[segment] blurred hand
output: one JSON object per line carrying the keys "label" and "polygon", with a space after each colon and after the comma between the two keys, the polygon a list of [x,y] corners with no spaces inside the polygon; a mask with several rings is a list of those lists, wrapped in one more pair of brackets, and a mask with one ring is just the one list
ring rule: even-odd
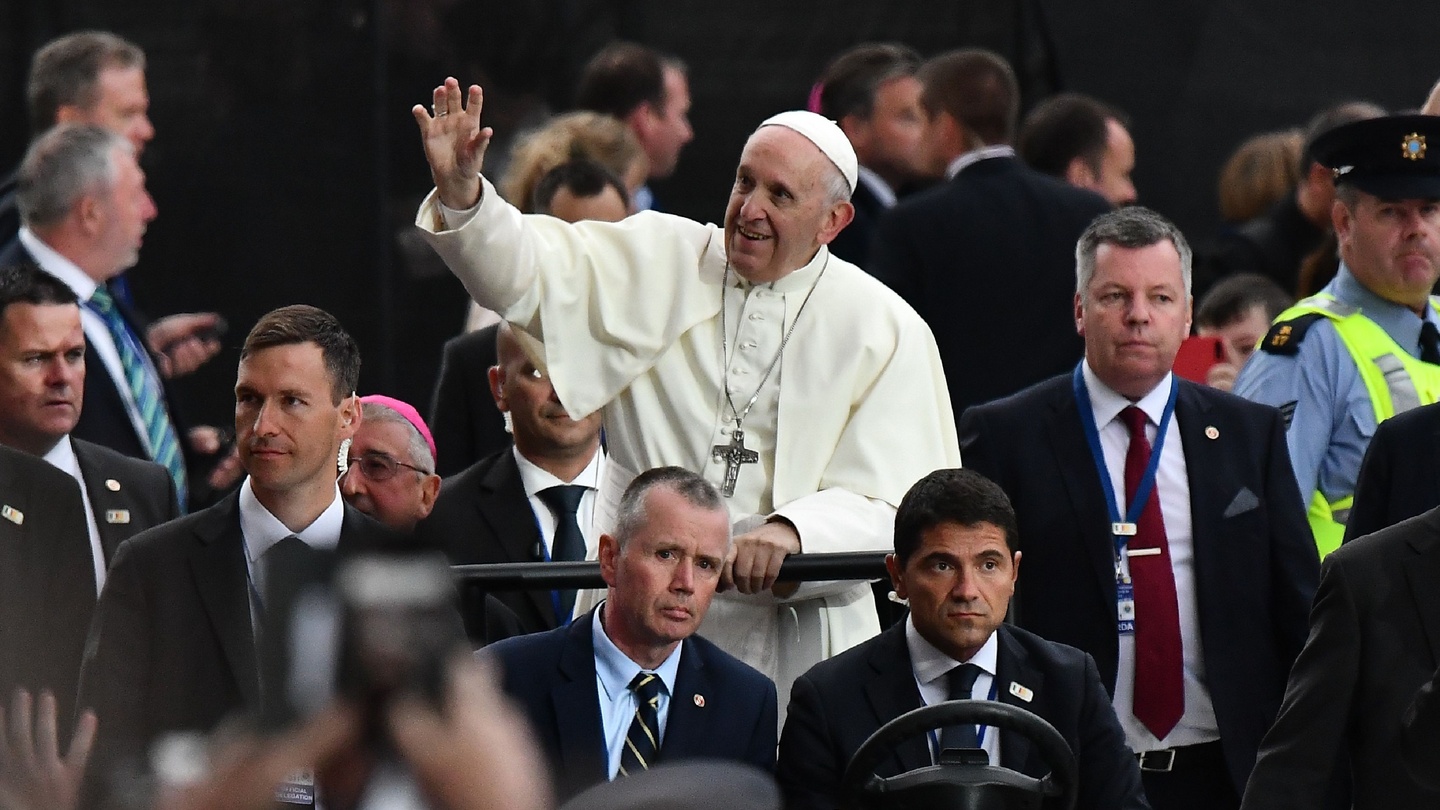
{"label": "blurred hand", "polygon": [[160,373],[167,378],[181,377],[193,372],[219,352],[222,347],[216,332],[222,328],[223,320],[219,314],[212,312],[171,315],[152,323],[147,332],[147,340],[151,349],[155,353]]}
{"label": "blurred hand", "polygon": [[497,686],[500,676],[492,664],[465,655],[452,666],[444,716],[416,697],[395,703],[388,716],[390,732],[403,759],[410,765],[423,791],[439,810],[546,810],[552,806],[542,755],[524,718]]}
{"label": "blurred hand", "polygon": [[1229,362],[1220,362],[1212,366],[1206,374],[1206,385],[1227,392],[1232,391],[1240,369],[1236,364]]}
{"label": "blurred hand", "polygon": [[785,558],[801,551],[801,543],[797,532],[788,522],[776,521],[767,523],[734,538],[730,554],[722,570],[719,591],[733,588],[746,595],[773,589],[776,596],[788,596],[798,588],[798,583],[786,583],[776,586],[776,579]]}
{"label": "blurred hand", "polygon": [[183,785],[160,784],[156,798],[155,810],[269,810],[275,806],[276,787],[292,772],[303,769],[318,768],[359,745],[359,722],[349,707],[333,704],[306,721],[302,726],[272,738],[239,735],[218,743],[211,756],[209,772],[197,781]]}
{"label": "blurred hand", "polygon": [[480,127],[479,123],[484,94],[478,84],[468,87],[468,102],[463,102],[458,80],[451,77],[433,91],[432,111],[427,111],[423,105],[414,105],[412,112],[420,131],[423,145],[440,201],[449,208],[461,210],[473,207],[480,200],[481,188],[479,176],[483,166],[483,158],[493,133],[493,129]]}
{"label": "blurred hand", "polygon": [[74,810],[78,803],[79,791],[98,725],[95,714],[89,710],[80,715],[66,755],[60,755],[57,722],[57,701],[48,690],[41,692],[37,714],[32,718],[32,697],[27,690],[15,691],[8,719],[0,706],[0,780],[0,806],[10,810]]}

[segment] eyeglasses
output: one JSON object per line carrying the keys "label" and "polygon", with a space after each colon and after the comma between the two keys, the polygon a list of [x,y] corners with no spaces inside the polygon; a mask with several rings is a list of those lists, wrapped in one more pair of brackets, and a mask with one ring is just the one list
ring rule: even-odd
{"label": "eyeglasses", "polygon": [[358,469],[369,480],[378,483],[390,480],[398,473],[400,467],[404,467],[424,475],[430,475],[429,471],[393,458],[387,455],[371,452],[358,457],[352,456],[347,458],[347,465],[346,474],[353,470]]}

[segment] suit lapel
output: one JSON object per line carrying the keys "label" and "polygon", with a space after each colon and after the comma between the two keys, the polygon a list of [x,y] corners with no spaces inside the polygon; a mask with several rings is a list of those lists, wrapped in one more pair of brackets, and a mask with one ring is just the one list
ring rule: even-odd
{"label": "suit lapel", "polygon": [[1110,521],[1108,508],[1096,465],[1086,440],[1080,413],[1071,391],[1068,387],[1053,402],[1046,430],[1066,492],[1086,547],[1086,556],[1099,585],[1097,592],[1102,598],[1105,614],[1113,614],[1115,587],[1114,549],[1107,530]]}
{"label": "suit lapel", "polygon": [[238,495],[232,494],[214,507],[194,529],[197,541],[189,561],[195,584],[240,691],[248,706],[259,707],[259,679],[254,636],[251,618],[244,539],[239,524]]}
{"label": "suit lapel", "polygon": [[[1029,711],[1035,712],[1035,699],[1043,694],[1044,682],[1044,673],[1030,664],[1027,651],[1015,640],[1003,624],[997,632],[999,645],[995,688],[997,701]],[[1041,772],[1043,768],[1037,764],[1029,763],[1033,755],[1033,743],[1022,734],[1004,733],[1002,737],[1000,756],[1002,766],[1019,772],[1033,774]],[[1029,690],[1030,701],[1024,700],[1010,691],[1012,683]]]}
{"label": "suit lapel", "polygon": [[[475,505],[482,519],[489,525],[508,558],[516,562],[527,562],[539,560],[536,549],[541,540],[537,524],[524,488],[513,452],[507,449],[484,476]],[[558,624],[549,591],[530,590],[525,593],[541,616],[552,626]]]}
{"label": "suit lapel", "polygon": [[552,691],[551,697],[557,723],[556,732],[561,759],[557,764],[566,782],[577,784],[593,784],[608,781],[608,755],[599,713],[592,631],[594,621],[598,621],[597,609],[568,626],[559,666],[561,677]]}
{"label": "suit lapel", "polygon": [[[864,685],[864,693],[874,716],[876,728],[905,713],[921,707],[923,703],[916,684],[908,648],[905,642],[905,622],[900,622],[883,632],[870,654],[869,660],[873,673]],[[908,738],[895,748],[892,763],[897,766],[889,776],[932,765],[932,758],[926,736]]]}
{"label": "suit lapel", "polygon": [[120,544],[129,536],[128,527],[122,524],[116,524],[106,520],[108,499],[103,493],[108,493],[105,483],[108,471],[100,469],[100,462],[82,441],[74,440],[72,445],[84,484],[85,490],[95,521],[107,565],[112,560]]}
{"label": "suit lapel", "polygon": [[1219,583],[1225,580],[1224,567],[1228,562],[1221,558],[1222,546],[1206,539],[1219,538],[1224,510],[1235,486],[1233,476],[1225,474],[1230,468],[1226,453],[1237,451],[1205,436],[1209,421],[1210,404],[1196,384],[1180,380],[1175,414],[1187,470],[1192,527],[1192,544],[1195,563],[1195,587],[1197,603],[1204,609],[1206,583]]}
{"label": "suit lapel", "polygon": [[670,696],[666,729],[661,751],[661,762],[684,757],[693,757],[709,749],[709,718],[712,711],[724,711],[723,707],[705,708],[703,696],[712,691],[697,645],[687,638],[683,646],[677,674],[674,694]]}
{"label": "suit lapel", "polygon": [[1432,665],[1440,661],[1440,589],[1435,588],[1435,583],[1440,582],[1440,509],[1427,514],[1424,522],[1429,531],[1424,537],[1413,538],[1409,542],[1416,555],[1415,559],[1405,567],[1407,581],[1429,645]]}

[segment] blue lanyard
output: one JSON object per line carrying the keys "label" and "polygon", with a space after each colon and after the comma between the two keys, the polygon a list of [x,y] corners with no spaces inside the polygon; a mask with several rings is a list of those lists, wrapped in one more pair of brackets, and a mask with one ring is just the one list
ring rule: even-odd
{"label": "blue lanyard", "polygon": [[1134,526],[1143,510],[1155,482],[1159,463],[1169,424],[1173,415],[1178,389],[1178,383],[1172,373],[1170,392],[1158,428],[1150,459],[1122,521],[1118,502],[1106,464],[1088,391],[1084,378],[1082,362],[1073,373],[1073,387],[1083,429],[1105,494],[1111,522],[1111,531],[1115,545],[1115,557],[1118,577],[1120,560],[1131,534],[1121,532],[1122,525]]}
{"label": "blue lanyard", "polygon": [[[550,552],[544,541],[543,531],[538,518],[532,509],[532,518],[535,523],[538,538],[535,549],[537,557],[543,562],[551,562]],[[552,605],[552,610],[556,618],[557,626],[567,626],[571,621],[571,616],[562,616],[562,605],[559,590],[552,590],[549,592]]]}

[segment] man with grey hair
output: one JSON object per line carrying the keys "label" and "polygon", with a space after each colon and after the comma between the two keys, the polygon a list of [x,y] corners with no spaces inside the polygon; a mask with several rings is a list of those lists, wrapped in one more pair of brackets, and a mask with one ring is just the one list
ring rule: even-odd
{"label": "man with grey hair", "polygon": [[1154,211],[1132,206],[1103,215],[1078,240],[1074,323],[1085,344],[1085,357],[1073,370],[1004,399],[971,408],[961,417],[960,434],[967,465],[1001,484],[1014,503],[1025,562],[1017,587],[1016,622],[1042,637],[1081,648],[1094,656],[1131,749],[1137,750],[1148,800],[1154,808],[1237,808],[1262,736],[1276,716],[1288,671],[1305,639],[1308,612],[1318,579],[1318,560],[1300,507],[1279,412],[1176,377],[1170,369],[1191,324],[1190,249],[1174,225]]}
{"label": "man with grey hair", "polygon": [[568,626],[504,641],[489,648],[504,670],[504,689],[522,705],[548,754],[560,801],[592,785],[665,763],[694,759],[726,759],[773,771],[775,760],[777,701],[774,683],[696,634],[716,591],[732,537],[724,498],[705,478],[677,466],[649,470],[634,479],[621,498],[614,533],[601,536],[599,558],[608,589],[606,601]]}
{"label": "man with grey hair", "polygon": [[[58,124],[94,124],[115,132],[131,142],[138,157],[155,133],[148,116],[149,99],[145,79],[145,54],[138,46],[112,33],[100,31],[79,31],[60,37],[41,47],[32,57],[27,88],[27,100],[32,132],[37,135]],[[0,246],[8,245],[21,227],[16,199],[17,170],[0,182]]]}
{"label": "man with grey hair", "polygon": [[953,419],[932,334],[910,307],[859,268],[832,255],[827,245],[849,221],[858,163],[839,126],[811,112],[786,112],[765,121],[746,141],[722,227],[644,211],[619,223],[564,223],[547,216],[521,216],[478,174],[491,131],[480,127],[481,88],[470,86],[467,103],[453,77],[433,92],[433,111],[413,109],[438,190],[423,202],[416,224],[479,303],[501,313],[572,419],[602,410],[611,464],[601,491],[618,491],[634,471],[675,464],[700,473],[723,491],[736,535],[704,633],[723,648],[775,679],[782,692],[808,666],[875,635],[880,627],[868,584],[848,582],[775,586],[784,557],[798,552],[879,551],[889,548],[895,507],[910,484],[933,469],[959,464]]}
{"label": "man with grey hair", "polygon": [[202,452],[214,452],[214,428],[197,428],[188,432],[177,423],[165,381],[168,372],[195,366],[218,350],[218,342],[191,339],[205,316],[178,314],[146,326],[114,295],[106,283],[136,262],[146,228],[157,212],[130,142],[111,131],[94,125],[65,125],[50,129],[30,146],[20,168],[18,199],[23,224],[17,241],[0,253],[0,264],[31,262],[70,287],[82,305],[82,323],[86,338],[87,381],[81,415],[72,435],[131,456],[153,460],[168,469],[184,509],[192,484],[225,485],[239,475],[238,465],[217,471],[209,480],[198,473]]}
{"label": "man with grey hair", "polygon": [[363,513],[400,532],[407,533],[431,513],[440,490],[441,478],[435,471],[436,450],[429,429],[414,407],[404,401],[381,395],[369,395],[361,398],[361,424],[346,450],[340,481],[341,492],[346,501]]}

